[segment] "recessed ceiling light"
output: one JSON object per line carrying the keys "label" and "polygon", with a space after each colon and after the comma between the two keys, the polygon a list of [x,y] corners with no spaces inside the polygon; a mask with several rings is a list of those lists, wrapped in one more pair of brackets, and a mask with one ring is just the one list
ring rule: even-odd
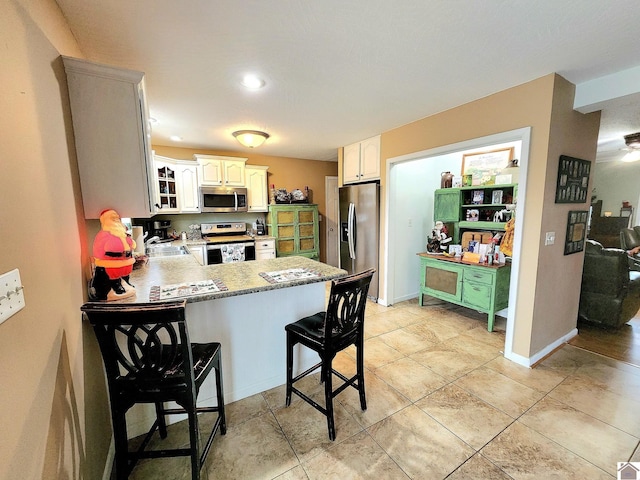
{"label": "recessed ceiling light", "polygon": [[265,81],[259,77],[253,74],[248,74],[243,77],[242,83],[243,86],[250,89],[260,89],[265,85]]}
{"label": "recessed ceiling light", "polygon": [[179,136],[175,135],[170,136],[170,138],[173,141],[179,142],[183,140],[183,138]]}

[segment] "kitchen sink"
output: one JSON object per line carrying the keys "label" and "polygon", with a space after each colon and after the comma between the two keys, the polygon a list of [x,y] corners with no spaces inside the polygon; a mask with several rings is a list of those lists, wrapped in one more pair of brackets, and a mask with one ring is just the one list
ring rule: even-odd
{"label": "kitchen sink", "polygon": [[184,246],[162,245],[152,245],[146,248],[146,254],[150,257],[177,256],[175,255],[185,255],[189,254],[188,250]]}

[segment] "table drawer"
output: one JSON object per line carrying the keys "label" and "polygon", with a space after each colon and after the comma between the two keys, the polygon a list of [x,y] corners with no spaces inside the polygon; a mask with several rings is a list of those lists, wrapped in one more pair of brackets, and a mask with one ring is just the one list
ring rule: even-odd
{"label": "table drawer", "polygon": [[471,308],[475,308],[486,311],[491,307],[492,295],[493,290],[491,285],[473,282],[468,282],[465,280],[462,293],[462,302],[467,306]]}
{"label": "table drawer", "polygon": [[465,282],[469,281],[472,282],[485,284],[489,285],[493,285],[493,271],[489,269],[483,270],[475,268],[467,268],[464,270],[464,274],[463,281]]}

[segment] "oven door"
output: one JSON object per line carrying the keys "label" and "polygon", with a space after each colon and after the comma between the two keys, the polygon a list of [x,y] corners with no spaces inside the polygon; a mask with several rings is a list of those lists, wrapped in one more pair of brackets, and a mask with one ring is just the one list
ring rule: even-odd
{"label": "oven door", "polygon": [[248,212],[247,192],[247,188],[215,187],[201,187],[201,212],[210,213],[208,212],[221,213],[244,212]]}
{"label": "oven door", "polygon": [[207,265],[227,263],[232,263],[251,260],[255,260],[255,242],[238,242],[240,243],[220,244],[211,244],[207,245],[206,256],[207,254]]}

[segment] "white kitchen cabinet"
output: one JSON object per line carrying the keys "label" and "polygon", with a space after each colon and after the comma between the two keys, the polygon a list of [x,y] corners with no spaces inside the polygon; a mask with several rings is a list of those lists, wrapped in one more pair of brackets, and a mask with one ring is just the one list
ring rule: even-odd
{"label": "white kitchen cabinet", "polygon": [[178,183],[178,189],[180,213],[200,213],[199,185],[198,182],[198,169],[196,163],[189,161],[178,161],[176,167],[176,171]]}
{"label": "white kitchen cabinet", "polygon": [[275,239],[271,237],[267,238],[255,237],[255,248],[256,260],[259,260],[276,258]]}
{"label": "white kitchen cabinet", "polygon": [[267,212],[268,210],[269,202],[267,180],[267,166],[247,165],[245,169],[246,179],[246,183],[248,191],[248,212]]}
{"label": "white kitchen cabinet", "polygon": [[155,199],[155,177],[149,139],[148,110],[145,96],[144,73],[118,68],[63,56],[63,61],[66,72],[85,219],[98,219],[103,209],[112,208],[124,217],[149,218],[153,213],[153,203]]}
{"label": "white kitchen cabinet", "polygon": [[200,185],[217,186],[234,186],[243,187],[246,185],[245,178],[245,165],[248,158],[229,157],[210,155],[195,154],[194,156],[199,165],[199,174]]}
{"label": "white kitchen cabinet", "polygon": [[180,160],[154,155],[154,163],[156,175],[155,213],[200,213],[199,202],[198,169],[196,162],[185,160]]}
{"label": "white kitchen cabinet", "polygon": [[188,247],[187,247],[189,251],[196,259],[200,264],[201,265],[206,265],[205,257],[206,249],[206,245],[188,245]]}
{"label": "white kitchen cabinet", "polygon": [[156,176],[156,200],[154,205],[156,213],[178,213],[179,211],[175,163],[159,160],[159,157],[155,156],[154,161]]}
{"label": "white kitchen cabinet", "polygon": [[343,183],[346,184],[380,179],[380,137],[379,135],[345,147],[344,146],[343,157]]}

